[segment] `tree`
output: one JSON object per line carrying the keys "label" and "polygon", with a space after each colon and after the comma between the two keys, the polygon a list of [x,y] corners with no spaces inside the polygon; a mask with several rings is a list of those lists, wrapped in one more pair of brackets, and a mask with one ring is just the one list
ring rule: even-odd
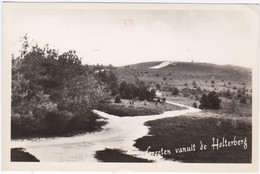
{"label": "tree", "polygon": [[220,109],[220,105],[221,101],[218,97],[218,95],[215,91],[211,91],[208,95],[208,101],[210,102],[211,108],[212,109]]}
{"label": "tree", "polygon": [[119,94],[115,96],[115,103],[121,103],[121,99]]}
{"label": "tree", "polygon": [[[103,70],[105,71],[99,71],[98,75],[98,79],[99,79],[101,84],[105,84],[106,86],[106,87],[105,91],[110,93],[112,97],[113,96],[114,96],[119,93],[118,79],[117,77],[111,70],[109,71]],[[110,68],[112,67],[107,67]]]}
{"label": "tree", "polygon": [[199,107],[201,109],[220,109],[220,105],[221,101],[218,97],[218,95],[215,91],[211,91],[208,95],[204,94],[202,96],[200,100],[200,104],[201,103]]}
{"label": "tree", "polygon": [[146,85],[144,81],[137,80],[135,83],[129,83],[129,84],[124,81],[120,83],[119,92],[120,96],[124,99],[132,99],[137,97],[140,99],[138,100],[144,101],[142,100],[152,101],[155,96],[155,90],[149,90],[147,85]]}
{"label": "tree", "polygon": [[[86,128],[88,128],[80,124],[89,125],[94,124],[95,120],[97,117],[91,110],[96,109],[101,104],[108,101],[109,97],[104,89],[106,89],[108,84],[106,83],[100,84],[98,79],[87,65],[81,65],[81,59],[77,56],[75,51],[69,51],[59,55],[57,50],[48,48],[48,46],[41,48],[37,45],[28,45],[27,36],[22,38],[25,40],[22,44],[21,54],[17,57],[12,57],[12,99],[11,107],[12,137],[17,136],[26,136],[42,134],[46,134],[50,130],[54,133],[59,134],[63,134],[68,131],[68,126],[71,120],[76,120],[77,126]],[[114,79],[113,74],[109,80]]]}

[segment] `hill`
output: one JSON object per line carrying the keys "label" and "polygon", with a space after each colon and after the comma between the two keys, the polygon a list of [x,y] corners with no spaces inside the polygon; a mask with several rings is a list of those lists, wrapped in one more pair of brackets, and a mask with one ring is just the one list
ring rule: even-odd
{"label": "hill", "polygon": [[147,62],[130,65],[122,67],[117,67],[114,72],[118,77],[120,81],[124,81],[123,80],[132,82],[137,79],[142,80],[151,84],[159,84],[162,86],[174,86],[181,87],[190,86],[194,85],[194,82],[203,89],[204,88],[210,90],[220,90],[224,87],[230,89],[234,89],[247,86],[247,89],[251,89],[252,83],[252,69],[237,66],[227,65],[218,65],[206,63],[175,62],[173,62],[168,65],[161,68],[155,69],[149,68],[155,66],[156,66],[162,63],[164,61],[157,61],[155,62]]}

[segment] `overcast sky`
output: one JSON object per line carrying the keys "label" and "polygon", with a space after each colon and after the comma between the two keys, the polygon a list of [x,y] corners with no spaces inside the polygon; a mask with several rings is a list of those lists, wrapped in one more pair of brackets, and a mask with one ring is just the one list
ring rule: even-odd
{"label": "overcast sky", "polygon": [[257,58],[258,45],[257,8],[253,6],[235,5],[179,5],[133,6],[129,5],[119,6],[115,6],[111,5],[102,7],[85,4],[62,5],[52,4],[35,4],[33,5],[8,5],[4,6],[4,36],[7,41],[8,49],[4,51],[10,55],[13,53],[18,53],[20,37],[27,33],[30,39],[36,41],[39,45],[43,45],[47,43],[61,52],[69,50],[76,50],[79,56],[82,57],[83,63],[94,64],[111,64],[116,66],[136,63],[141,62],[162,60],[183,61],[206,62],[220,64],[230,64],[251,67],[255,62],[249,60]]}

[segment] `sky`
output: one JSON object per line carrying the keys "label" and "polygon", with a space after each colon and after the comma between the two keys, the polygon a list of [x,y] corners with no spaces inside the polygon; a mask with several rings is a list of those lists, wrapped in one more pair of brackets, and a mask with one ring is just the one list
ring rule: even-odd
{"label": "sky", "polygon": [[3,32],[5,51],[6,55],[17,54],[21,44],[19,39],[28,32],[29,40],[42,46],[48,43],[51,48],[58,49],[60,53],[70,50],[76,50],[83,63],[92,64],[99,64],[119,66],[150,61],[186,61],[203,62],[219,64],[230,64],[248,67],[252,67],[258,57],[258,11],[255,5],[248,6],[242,5],[188,5],[173,4],[157,5],[135,5],[131,4],[119,5],[104,4],[106,5],[74,4],[29,4],[5,4],[3,9],[4,15]]}

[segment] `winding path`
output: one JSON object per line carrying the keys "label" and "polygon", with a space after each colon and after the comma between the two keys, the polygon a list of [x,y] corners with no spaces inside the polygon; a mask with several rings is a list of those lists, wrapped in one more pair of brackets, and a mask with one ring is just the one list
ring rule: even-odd
{"label": "winding path", "polygon": [[194,108],[171,102],[166,103],[188,108],[185,110],[167,111],[162,114],[158,115],[145,116],[129,117],[121,117],[110,115],[100,111],[95,110],[94,112],[107,119],[108,123],[104,126],[102,131],[93,133],[89,133],[82,135],[72,137],[52,138],[42,138],[27,140],[18,140],[12,141],[12,147],[21,147],[26,148],[26,150],[37,158],[42,162],[98,162],[96,158],[94,158],[96,151],[105,150],[105,148],[116,149],[120,149],[126,152],[126,154],[133,155],[137,157],[144,158],[152,160],[159,162],[169,162],[158,156],[153,156],[134,147],[135,140],[144,136],[148,134],[149,130],[147,126],[144,125],[145,122],[158,119],[177,116],[189,113],[198,112],[201,110]]}

